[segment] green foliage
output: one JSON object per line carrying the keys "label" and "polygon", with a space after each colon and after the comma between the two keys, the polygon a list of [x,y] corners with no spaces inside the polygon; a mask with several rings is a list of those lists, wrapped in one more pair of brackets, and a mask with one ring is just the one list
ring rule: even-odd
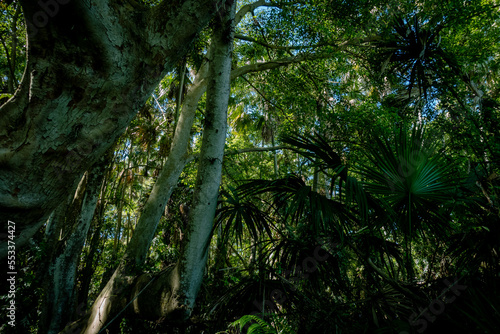
{"label": "green foliage", "polygon": [[442,157],[436,154],[435,142],[430,141],[424,137],[424,129],[415,126],[409,135],[402,129],[393,149],[388,140],[383,141],[379,138],[375,138],[375,144],[370,149],[369,157],[374,166],[361,167],[360,172],[366,179],[364,186],[367,191],[382,198],[392,218],[397,221],[397,229],[401,229],[402,233],[412,239],[415,232],[423,232],[424,224],[436,236],[444,237],[447,229],[445,214],[442,205],[448,203],[453,194],[455,187],[447,178],[446,171],[449,167],[444,164]]}
{"label": "green foliage", "polygon": [[6,96],[1,93],[13,94],[17,88],[22,76],[24,70],[26,58],[25,53],[25,31],[24,22],[20,5],[17,1],[11,4],[6,4],[2,3],[0,9],[0,96],[0,105],[6,101],[1,100]]}
{"label": "green foliage", "polygon": [[[468,290],[429,326],[428,332],[496,332],[499,306],[494,296],[499,295],[500,213],[500,143],[497,139],[500,127],[499,30],[498,6],[491,0],[450,1],[335,0],[329,1],[284,1],[256,9],[244,17],[235,32],[257,41],[235,40],[232,70],[257,63],[278,64],[285,59],[303,56],[329,55],[238,77],[232,83],[228,114],[228,128],[221,189],[209,252],[209,263],[193,317],[182,331],[214,333],[229,328],[250,333],[385,333],[418,332],[408,319],[442,292],[441,280],[456,275],[467,281]],[[178,107],[184,102],[178,92],[187,92],[210,44],[208,29],[201,33],[187,56],[164,79],[115,146],[111,165],[104,181],[94,220],[81,257],[79,270],[80,292],[92,303],[122,257],[146,201],[170,151]],[[196,178],[197,162],[194,158],[182,174],[159,223],[143,272],[157,272],[177,261],[187,226],[182,208],[189,207]],[[0,104],[11,97],[24,69],[24,27],[15,3],[1,5]],[[36,298],[44,292],[38,287],[44,245],[20,255],[23,271],[19,296],[22,304],[36,304]],[[199,150],[205,106],[205,99],[200,100],[187,152],[193,159]],[[122,323],[123,332],[163,332],[157,325],[128,315]],[[27,319],[31,332],[36,333],[36,307]],[[143,0],[152,7],[157,1]],[[88,291],[83,284],[88,278]]]}
{"label": "green foliage", "polygon": [[467,292],[469,298],[464,306],[458,306],[458,311],[473,322],[477,326],[477,330],[483,333],[496,333],[500,327],[500,317],[498,316],[500,311],[500,303],[498,299],[484,292],[484,290],[478,289],[469,289]]}
{"label": "green foliage", "polygon": [[245,315],[231,324],[232,327],[237,327],[241,330],[248,325],[250,325],[245,333],[249,334],[277,334],[278,332],[268,323],[259,317],[254,315]]}
{"label": "green foliage", "polygon": [[251,202],[242,198],[239,193],[235,191],[235,189],[230,187],[229,190],[221,193],[222,198],[221,205],[218,209],[216,215],[216,220],[217,222],[214,226],[214,230],[218,228],[218,226],[224,223],[224,225],[222,232],[223,238],[226,242],[233,236],[240,245],[242,244],[243,228],[247,229],[250,235],[254,240],[258,240],[263,232],[267,233],[268,237],[272,237],[271,227],[268,222],[265,214],[259,211],[257,207]]}

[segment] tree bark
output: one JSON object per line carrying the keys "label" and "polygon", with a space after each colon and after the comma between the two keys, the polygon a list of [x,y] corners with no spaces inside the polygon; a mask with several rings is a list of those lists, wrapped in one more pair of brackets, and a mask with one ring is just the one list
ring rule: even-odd
{"label": "tree bark", "polygon": [[[152,190],[121,263],[94,303],[89,314],[80,324],[83,333],[98,333],[110,319],[125,308],[128,300],[137,297],[133,304],[135,312],[145,317],[158,317],[181,313],[184,319],[190,314],[201,282],[204,266],[198,261],[200,256],[206,263],[206,245],[210,235],[221,176],[221,165],[225,140],[227,109],[230,85],[232,38],[232,26],[231,22],[225,22],[225,26],[215,27],[213,42],[216,50],[211,52],[210,67],[208,76],[211,80],[209,87],[209,93],[202,147],[201,161],[205,161],[198,173],[199,184],[195,191],[195,201],[198,211],[190,218],[196,222],[190,230],[191,240],[183,253],[183,262],[163,274],[142,294],[142,288],[148,279],[149,275],[143,275],[136,279],[142,266],[161,215],[185,162],[187,146],[197,104],[205,89],[206,65],[199,71],[197,78],[187,95],[175,134],[171,152]],[[152,298],[151,291],[157,291],[156,298]],[[222,49],[217,43],[224,42],[226,46]],[[234,2],[230,14],[234,17]],[[201,237],[204,241],[204,245],[199,245]]]}
{"label": "tree bark", "polygon": [[52,247],[57,250],[48,269],[48,275],[46,279],[46,293],[44,297],[43,309],[40,328],[45,333],[59,333],[71,319],[72,314],[69,310],[74,310],[76,298],[75,291],[75,280],[78,262],[94,213],[108,160],[103,157],[101,162],[96,165],[84,177],[72,205],[66,211],[65,220],[62,225],[66,235],[57,247]]}
{"label": "tree bark", "polygon": [[[123,298],[128,299],[133,287],[136,282],[134,278],[140,273],[162,214],[186,162],[186,156],[192,124],[193,124],[198,103],[206,89],[206,77],[208,73],[208,62],[200,69],[186,96],[176,128],[169,156],[156,181],[140,216],[131,239],[127,246],[124,256],[119,265],[95,301],[88,316],[80,321],[79,326],[84,333],[97,333],[105,324],[109,316],[113,316],[123,305]],[[169,279],[170,272],[163,274],[163,279],[157,280],[156,285],[164,283],[166,288],[170,287]],[[152,299],[148,298],[145,304],[150,305]]]}
{"label": "tree bark", "polygon": [[[137,284],[133,278],[140,274],[140,270],[145,260],[152,240],[156,232],[157,226],[172,192],[185,165],[192,157],[187,157],[187,149],[190,137],[190,133],[199,101],[207,89],[207,78],[211,78],[208,72],[209,64],[203,63],[187,93],[183,104],[169,155],[162,169],[145,205],[121,263],[97,299],[95,305],[101,305],[88,319],[97,317],[104,322],[108,316],[101,313],[113,310],[111,297],[119,294],[126,295],[133,292],[137,293],[138,288],[125,288],[123,282],[127,281],[131,284]],[[158,318],[174,312],[177,308],[175,300],[169,291],[164,299],[172,299],[173,303],[162,302],[164,306],[158,308],[154,313],[151,309],[151,305],[156,305],[150,291],[158,291],[162,289],[180,289],[179,275],[180,275],[178,267],[165,273],[134,301],[134,312],[140,314]],[[236,75],[242,75],[249,72],[265,70],[282,66],[291,62],[286,62],[274,62],[269,66],[256,68],[251,65],[244,66],[236,71],[231,72],[230,79],[234,79]],[[269,148],[252,148],[247,151],[260,150],[269,150]],[[205,126],[205,134],[211,126]],[[280,149],[285,147],[279,146],[271,149]],[[201,210],[204,217],[206,212]]]}
{"label": "tree bark", "polygon": [[178,264],[179,280],[178,290],[174,292],[175,302],[179,303],[179,308],[183,310],[183,319],[191,314],[201,284],[208,256],[208,251],[220,184],[226,134],[227,120],[227,111],[230,92],[232,51],[234,32],[235,3],[227,1],[224,15],[215,19],[212,43],[213,47],[210,62],[209,82],[207,92],[207,106],[203,131],[203,136],[197,177],[185,242]]}
{"label": "tree bark", "polygon": [[206,91],[208,70],[208,64],[206,61],[201,67],[196,76],[186,95],[177,124],[169,155],[164,166],[162,168],[145,205],[126,251],[124,262],[127,262],[128,272],[134,271],[131,266],[138,268],[143,264],[151,242],[156,231],[159,221],[186,162],[188,145],[190,138],[190,133],[194,120],[198,103],[201,98]]}
{"label": "tree bark", "polygon": [[[16,246],[20,247],[38,230],[58,204],[66,198],[87,169],[106,151],[123,131],[163,77],[184,55],[196,34],[205,26],[216,11],[217,3],[212,0],[189,0],[174,4],[164,1],[151,9],[131,1],[124,3],[118,0],[41,2],[22,0],[22,5],[28,29],[28,60],[22,82],[15,95],[0,108],[0,219],[3,233],[6,229],[8,219],[15,222],[17,235]],[[0,259],[6,256],[6,234],[1,233]]]}

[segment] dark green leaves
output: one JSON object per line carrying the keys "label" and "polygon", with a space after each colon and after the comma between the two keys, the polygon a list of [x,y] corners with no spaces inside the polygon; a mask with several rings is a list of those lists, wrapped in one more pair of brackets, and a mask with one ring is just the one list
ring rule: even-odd
{"label": "dark green leaves", "polygon": [[401,230],[411,238],[416,230],[421,230],[425,226],[432,231],[442,235],[449,220],[445,216],[444,206],[452,199],[454,186],[447,178],[446,167],[434,152],[434,144],[424,139],[424,130],[415,126],[410,135],[402,130],[397,140],[393,146],[386,140],[375,138],[375,145],[369,148],[369,157],[374,166],[365,166],[361,168],[361,174],[367,179],[364,183],[366,190],[372,194],[380,197],[383,201],[393,220]]}
{"label": "dark green leaves", "polygon": [[225,241],[231,236],[235,237],[241,246],[244,233],[246,229],[250,235],[254,240],[258,240],[262,233],[266,233],[268,237],[272,237],[271,225],[267,215],[263,212],[254,204],[249,199],[242,196],[232,188],[227,191],[223,191],[221,195],[222,199],[219,207],[216,213],[216,221],[215,230],[218,226],[222,226],[222,234]]}

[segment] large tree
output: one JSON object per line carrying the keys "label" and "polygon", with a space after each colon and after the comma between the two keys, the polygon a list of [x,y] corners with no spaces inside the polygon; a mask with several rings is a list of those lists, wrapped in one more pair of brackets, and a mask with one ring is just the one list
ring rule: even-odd
{"label": "large tree", "polygon": [[[16,245],[21,246],[41,227],[52,212],[74,189],[84,173],[113,143],[124,130],[159,82],[187,51],[190,44],[197,34],[208,22],[221,4],[212,0],[173,2],[162,1],[154,8],[131,1],[38,1],[20,1],[26,21],[27,31],[28,59],[22,81],[14,96],[0,108],[0,219],[4,232],[8,220],[16,222]],[[6,234],[2,234],[1,257],[5,257],[7,247]]]}

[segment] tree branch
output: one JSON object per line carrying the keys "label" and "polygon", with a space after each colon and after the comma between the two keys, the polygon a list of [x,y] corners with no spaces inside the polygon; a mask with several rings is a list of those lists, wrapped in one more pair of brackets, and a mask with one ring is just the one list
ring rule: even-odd
{"label": "tree branch", "polygon": [[[164,76],[185,54],[196,35],[209,21],[215,12],[217,3],[212,0],[189,0],[161,5],[151,8],[139,5],[130,0],[124,5],[118,0],[53,2],[42,22],[38,19],[46,2],[40,1],[19,0],[25,16],[28,39],[28,60],[21,86],[10,100],[0,107],[0,165],[2,169],[0,176],[0,221],[16,221],[19,247],[35,233],[61,201],[68,196],[73,186],[87,169],[107,150],[124,130]],[[2,235],[7,226],[0,228],[0,258],[6,256],[7,239]]]}
{"label": "tree branch", "polygon": [[259,94],[265,101],[278,109],[279,109],[283,111],[282,108],[281,108],[271,101],[256,87],[246,78],[243,76],[241,77]]}
{"label": "tree branch", "polygon": [[260,152],[273,151],[285,149],[293,149],[288,146],[284,145],[276,145],[278,146],[266,147],[253,147],[236,150],[225,153],[226,157],[228,155],[235,155],[244,153],[255,152]]}
{"label": "tree branch", "polygon": [[[245,153],[255,152],[259,152],[274,151],[284,149],[292,149],[291,147],[283,145],[276,145],[278,146],[266,147],[253,147],[236,150],[224,153],[224,156],[235,155]],[[195,153],[197,154],[192,154],[188,156],[185,160],[186,165],[187,164],[196,159],[199,157],[199,153]]]}
{"label": "tree branch", "polygon": [[245,5],[236,13],[235,18],[235,26],[239,24],[239,23],[247,13],[252,12],[259,7],[265,7],[263,6],[270,7],[276,7],[279,5],[278,4],[264,0],[259,0],[255,2],[250,4]]}
{"label": "tree branch", "polygon": [[257,72],[273,69],[291,64],[296,63],[307,60],[312,60],[325,59],[331,57],[332,53],[330,52],[321,52],[323,53],[309,54],[301,54],[296,56],[284,58],[273,60],[266,62],[256,63],[247,65],[234,69],[231,74],[231,79],[233,79],[248,73]]}
{"label": "tree branch", "polygon": [[246,41],[252,42],[263,46],[270,49],[281,50],[289,51],[292,50],[299,50],[311,48],[315,48],[329,46],[336,47],[337,45],[333,43],[326,42],[312,45],[294,46],[284,46],[272,45],[264,41],[260,41],[251,37],[246,36],[241,34],[235,34],[235,38]]}

